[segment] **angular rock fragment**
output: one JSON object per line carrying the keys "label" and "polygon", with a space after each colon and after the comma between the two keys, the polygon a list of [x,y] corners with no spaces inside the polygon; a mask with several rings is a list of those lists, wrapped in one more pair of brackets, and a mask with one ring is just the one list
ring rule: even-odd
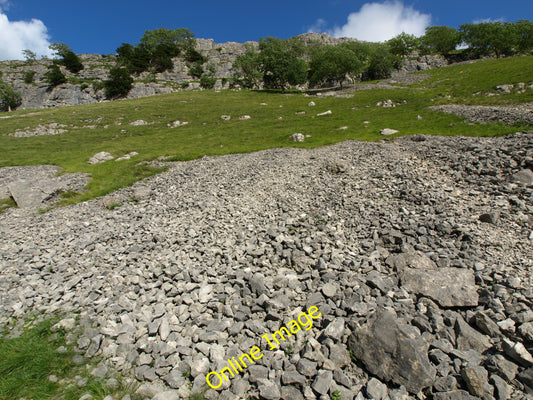
{"label": "angular rock fragment", "polygon": [[403,288],[409,292],[428,297],[434,300],[443,307],[473,307],[478,305],[479,298],[475,281],[474,273],[469,270],[457,268],[441,268],[429,271],[425,270],[410,268],[406,268],[400,275]]}
{"label": "angular rock fragment", "polygon": [[387,382],[391,381],[398,385],[404,385],[410,393],[415,394],[426,387],[432,386],[436,375],[436,371],[429,361],[427,354],[427,345],[421,337],[412,337],[406,333],[403,325],[397,320],[395,315],[388,311],[380,311],[374,318],[362,327],[356,330],[350,337],[348,343],[349,348],[358,360],[362,362],[370,373]]}

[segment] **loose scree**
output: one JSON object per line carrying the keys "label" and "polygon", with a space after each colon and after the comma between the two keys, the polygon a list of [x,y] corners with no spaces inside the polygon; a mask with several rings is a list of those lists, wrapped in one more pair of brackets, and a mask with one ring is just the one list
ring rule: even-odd
{"label": "loose scree", "polygon": [[[303,329],[307,331],[311,329],[313,324],[312,320],[320,318],[321,314],[316,306],[313,306],[308,309],[308,313],[303,312],[299,314],[297,318],[288,322],[287,325],[282,327],[277,331],[271,334],[266,333],[260,337],[266,340],[269,346],[269,350],[273,350],[280,345],[280,340],[285,341]],[[233,357],[227,360],[230,366],[224,368],[219,372],[214,371],[209,373],[206,378],[207,383],[211,388],[216,389],[220,388],[224,382],[229,380],[228,375],[234,377],[250,365],[256,362],[253,360],[258,360],[262,358],[263,354],[261,350],[258,346],[253,346],[248,353],[244,353],[237,359]]]}

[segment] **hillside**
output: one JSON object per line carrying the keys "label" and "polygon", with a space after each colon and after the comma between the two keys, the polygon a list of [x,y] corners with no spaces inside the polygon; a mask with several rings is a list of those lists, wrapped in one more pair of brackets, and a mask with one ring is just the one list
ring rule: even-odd
{"label": "hillside", "polygon": [[[0,61],[0,71],[3,80],[12,86],[22,97],[22,103],[19,109],[34,109],[98,103],[106,100],[102,82],[108,78],[108,73],[116,61],[116,55],[96,55],[82,54],[80,58],[84,66],[83,70],[76,74],[71,73],[65,67],[60,68],[68,79],[67,83],[59,85],[50,90],[45,78],[48,66],[52,64],[52,60],[38,60],[28,64],[24,61]],[[173,66],[171,70],[160,73],[143,72],[135,77],[134,87],[126,97],[130,99],[168,93],[195,90],[200,88],[199,79],[192,76],[184,56],[173,58]],[[244,53],[248,45],[258,47],[258,42],[237,43],[233,42],[217,44],[211,39],[196,39],[195,49],[207,59],[206,64],[214,65],[215,90],[229,89],[233,76],[232,66],[236,58]],[[445,60],[438,56],[423,56],[418,59],[406,61],[404,70],[409,72],[439,67],[446,64]],[[315,40],[325,44],[338,44],[352,39],[335,39],[326,34],[305,34],[298,37],[305,43]],[[30,73],[34,73],[31,84],[25,82],[25,76]]]}
{"label": "hillside", "polygon": [[0,324],[7,334],[0,338],[0,398],[117,399],[383,400],[528,399],[533,393],[533,132],[533,56],[465,63],[338,90],[311,93],[251,91],[183,91],[142,98],[40,110],[18,110],[0,117],[0,194],[6,207],[0,215]]}

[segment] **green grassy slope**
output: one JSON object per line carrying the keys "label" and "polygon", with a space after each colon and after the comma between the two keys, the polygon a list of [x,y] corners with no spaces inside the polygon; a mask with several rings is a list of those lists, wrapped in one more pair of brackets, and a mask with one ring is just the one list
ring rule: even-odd
{"label": "green grassy slope", "polygon": [[[253,151],[282,146],[316,147],[350,139],[373,141],[383,139],[379,132],[383,127],[400,130],[400,135],[419,134],[480,136],[504,135],[526,128],[522,126],[506,126],[497,123],[483,124],[471,124],[456,116],[430,111],[427,106],[441,104],[512,104],[533,101],[533,89],[521,94],[516,93],[487,97],[496,85],[522,82],[533,84],[533,57],[529,56],[464,64],[430,71],[428,79],[407,89],[383,89],[356,91],[353,98],[311,98],[299,93],[288,94],[245,91],[207,91],[183,92],[138,99],[46,110],[18,111],[0,116],[0,130],[0,166],[51,164],[63,167],[66,172],[89,172],[93,178],[86,193],[72,196],[65,202],[76,202],[105,194],[157,172],[153,167],[137,164],[142,161],[149,161],[161,156],[173,156],[173,160],[188,160],[204,156]],[[8,136],[13,132],[55,122],[66,125],[68,132],[59,135],[22,138]],[[92,165],[86,163],[96,152],[107,151],[118,157],[135,150],[140,154],[130,160]],[[291,143],[288,138],[297,131],[312,136],[303,143]],[[389,99],[398,104],[395,108],[376,107],[376,103]],[[166,125],[176,120],[189,121],[188,125],[171,129]],[[151,124],[143,126],[129,126],[131,122],[143,119]],[[317,114],[331,109],[332,115],[318,117]],[[231,115],[231,121],[221,120],[221,115]],[[250,115],[250,120],[238,120],[242,115]],[[307,106],[311,99],[316,103],[315,107]]]}

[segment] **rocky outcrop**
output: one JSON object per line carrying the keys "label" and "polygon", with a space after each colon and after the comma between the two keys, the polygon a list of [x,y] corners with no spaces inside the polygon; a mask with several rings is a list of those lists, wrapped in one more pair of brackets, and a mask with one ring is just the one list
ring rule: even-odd
{"label": "rocky outcrop", "polygon": [[[29,65],[21,61],[14,61],[0,62],[0,70],[3,75],[3,80],[10,84],[22,97],[22,104],[18,109],[28,109],[47,108],[95,103],[105,101],[105,94],[99,83],[108,78],[108,70],[115,64],[115,56],[106,56],[85,54],[80,56],[85,68],[75,76],[62,67],[61,70],[70,81],[80,83],[68,83],[49,89],[44,75],[47,71],[47,66],[51,64],[51,60],[41,60]],[[153,77],[148,73],[144,73],[139,76],[127,98],[135,98],[167,93],[178,90],[199,88],[199,84],[191,77],[185,60],[179,57],[174,59],[174,66],[172,70],[157,74]],[[217,44],[211,39],[197,39],[196,48],[200,53],[208,58],[208,63],[214,66],[214,75],[218,79],[215,89],[229,86],[228,84],[221,81],[232,77],[232,65],[236,58],[244,53],[246,45],[257,46],[257,42],[248,42],[244,44],[232,42]],[[35,72],[32,83],[24,83],[25,73]],[[191,82],[189,86],[185,84]]]}
{"label": "rocky outcrop", "polygon": [[415,59],[408,59],[403,61],[402,70],[406,72],[413,72],[424,71],[437,68],[440,68],[448,65],[448,62],[444,56],[438,55],[423,55],[425,56],[420,56]]}
{"label": "rocky outcrop", "polygon": [[[41,60],[29,65],[21,61],[12,61],[0,62],[0,70],[3,75],[3,80],[10,84],[22,97],[22,103],[19,109],[28,109],[47,108],[95,103],[105,100],[104,92],[101,86],[101,82],[108,78],[108,71],[114,64],[116,59],[114,55],[104,56],[100,55],[82,54],[81,58],[85,68],[75,76],[63,68],[62,72],[70,79],[68,83],[49,89],[44,76],[47,71],[47,66],[51,64],[51,60]],[[185,59],[178,57],[173,60],[173,66],[172,70],[152,75],[146,72],[137,77],[133,88],[126,98],[135,98],[173,92],[179,90],[188,90],[200,88],[199,83],[190,75]],[[214,76],[217,80],[215,89],[228,88],[233,75],[232,66],[236,58],[245,53],[247,46],[258,47],[258,42],[251,42],[242,43],[230,42],[219,44],[210,39],[196,39],[196,50],[209,59],[207,63],[214,67]],[[411,72],[441,67],[447,65],[446,60],[438,56],[423,56],[415,60],[408,60],[404,62],[403,72]],[[307,43],[318,41],[327,44],[333,45],[356,40],[349,38],[334,38],[326,34],[307,33],[296,37]],[[33,83],[24,83],[25,74],[34,71]]]}

